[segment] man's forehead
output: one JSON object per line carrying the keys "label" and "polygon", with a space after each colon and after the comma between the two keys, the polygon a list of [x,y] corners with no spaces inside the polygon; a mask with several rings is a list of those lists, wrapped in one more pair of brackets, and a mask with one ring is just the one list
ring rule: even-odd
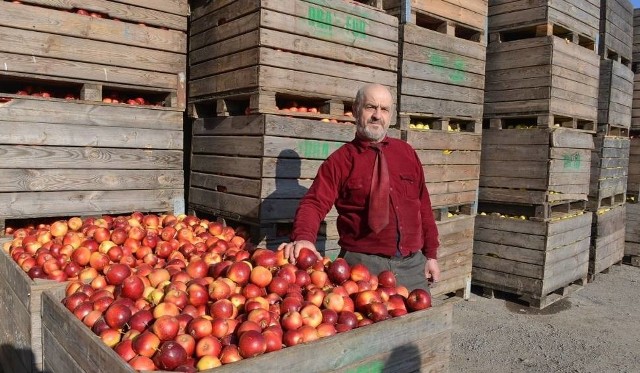
{"label": "man's forehead", "polygon": [[368,90],[364,95],[364,103],[381,103],[391,105],[393,101],[389,93],[385,90]]}

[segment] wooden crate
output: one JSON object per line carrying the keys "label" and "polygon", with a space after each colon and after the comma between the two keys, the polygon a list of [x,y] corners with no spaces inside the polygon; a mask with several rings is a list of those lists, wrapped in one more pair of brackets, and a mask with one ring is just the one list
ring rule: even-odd
{"label": "wooden crate", "polygon": [[[526,129],[491,129],[483,131],[480,176],[479,200],[483,202],[548,206],[573,201],[586,201],[589,192],[591,155],[593,144],[592,135],[579,131],[561,128],[541,129],[535,127]],[[537,217],[548,217],[546,213],[541,215],[536,212]]]}
{"label": "wooden crate", "polygon": [[630,141],[627,137],[597,136],[594,139],[594,148],[591,154],[591,165],[589,195],[589,209],[594,212],[601,208],[611,207],[620,205],[624,203],[626,199],[627,183],[627,178],[629,163],[629,147]]}
{"label": "wooden crate", "polygon": [[598,107],[598,87],[600,59],[598,55],[593,52],[555,36],[548,36],[497,43],[490,43],[487,50],[486,86],[485,91],[484,117],[490,120],[492,128],[506,128],[513,121],[528,119],[542,127],[550,127],[556,124],[566,127],[595,132]]}
{"label": "wooden crate", "polygon": [[624,204],[609,208],[604,208],[599,210],[593,214],[593,220],[590,252],[589,259],[589,281],[593,281],[599,273],[606,273],[613,265],[621,263],[624,255],[625,247],[625,227],[626,205]]}
{"label": "wooden crate", "polygon": [[[222,366],[205,372],[271,372],[284,371],[329,372],[380,371],[391,372],[447,372],[449,368],[452,327],[452,303],[445,303],[427,309],[326,338]],[[109,372],[135,372],[113,350],[108,347],[61,304],[64,289],[58,289],[43,294],[44,367],[47,371],[72,373]],[[335,351],[349,351],[336,355]]]}
{"label": "wooden crate", "polygon": [[481,134],[476,133],[435,130],[408,130],[402,131],[402,138],[408,142],[416,151],[423,166],[427,187],[429,191],[433,208],[475,203],[477,199],[480,171]]}
{"label": "wooden crate", "polygon": [[638,203],[637,199],[635,199],[626,204],[626,215],[625,238],[625,243],[624,254],[630,264],[640,267],[640,203]]}
{"label": "wooden crate", "polygon": [[[637,72],[638,68],[636,65],[636,73],[634,74],[633,85],[633,98],[632,103],[631,126],[631,130],[640,130],[640,72]],[[640,58],[640,55],[637,57]]]}
{"label": "wooden crate", "polygon": [[[633,11],[633,39],[632,54],[633,52],[632,59],[633,65],[636,65],[637,62],[640,61],[640,8],[635,8]],[[638,71],[637,70],[634,66],[634,71]]]}
{"label": "wooden crate", "polygon": [[407,23],[423,25],[432,29],[458,29],[457,35],[477,33],[483,35],[487,27],[488,4],[487,0],[468,0],[464,1],[446,0],[382,0],[383,7],[388,13],[397,15]]}
{"label": "wooden crate", "polygon": [[[110,91],[147,96],[168,106],[184,109],[186,105],[186,70],[188,1],[184,0],[138,1],[126,1],[96,0],[88,1],[24,0],[19,4],[0,2],[0,61],[2,79],[15,78],[16,82],[10,85],[5,81],[0,86],[1,93],[15,93],[16,86],[28,84],[58,86],[73,92],[82,91],[82,99],[102,102],[102,94]],[[100,19],[75,13],[79,8],[102,14]]]}
{"label": "wooden crate", "polygon": [[599,38],[598,49],[601,56],[606,59],[610,59],[616,61],[629,68],[631,67],[633,39],[633,4],[628,0],[601,0]]}
{"label": "wooden crate", "polygon": [[[7,372],[43,372],[43,350],[41,328],[41,295],[44,290],[58,288],[64,289],[64,284],[49,280],[32,280],[4,250],[0,249],[0,315],[0,371]],[[0,245],[9,240],[9,238],[0,238]]]}
{"label": "wooden crate", "polygon": [[190,84],[189,88],[190,114],[195,117],[205,117],[214,114],[279,113],[287,101],[294,100],[307,106],[320,107],[320,113],[342,116],[351,104],[358,88],[367,83],[379,83],[388,87],[395,97],[397,84],[398,30],[398,19],[380,10],[357,2],[341,0],[326,2],[289,0],[231,1],[217,1],[199,0],[192,4],[190,39]]}
{"label": "wooden crate", "polygon": [[179,213],[184,211],[183,132],[183,113],[181,109],[118,105],[26,97],[15,97],[0,105],[0,169],[3,176],[0,184],[0,220],[64,216],[127,213],[134,211],[172,211]]}
{"label": "wooden crate", "polygon": [[638,201],[638,197],[640,197],[640,138],[636,137],[631,137],[630,140],[629,151],[629,155],[628,178],[627,187],[628,193],[635,198],[635,201]]}
{"label": "wooden crate", "polygon": [[438,250],[438,262],[441,272],[441,277],[440,281],[436,287],[431,288],[431,294],[435,297],[452,293],[464,299],[468,299],[470,295],[471,276],[472,266],[475,211],[471,214],[457,213],[450,217],[446,214],[436,222],[438,227],[440,242],[440,246]]}
{"label": "wooden crate", "polygon": [[401,28],[401,39],[399,81],[398,112],[408,115],[419,113],[435,116],[456,117],[479,120],[482,118],[484,95],[486,44],[435,31],[413,24],[403,24]]}
{"label": "wooden crate", "polygon": [[355,126],[348,124],[336,124],[307,119],[291,118],[275,115],[263,114],[251,116],[220,117],[194,120],[193,127],[189,204],[193,208],[237,220],[249,221],[259,224],[267,222],[289,222],[293,219],[299,200],[311,185],[321,163],[326,157],[345,143],[351,141],[355,134]]}
{"label": "wooden crate", "polygon": [[[628,130],[631,125],[632,106],[633,98],[634,75],[632,71],[621,63],[611,60],[601,60],[600,65],[600,83],[598,99],[598,121],[599,127],[598,132],[608,135],[628,135]],[[623,131],[617,133],[614,132],[616,128]]]}
{"label": "wooden crate", "polygon": [[592,212],[585,213],[550,222],[540,222],[487,215],[477,215],[474,238],[472,283],[490,289],[508,292],[519,296],[533,307],[542,308],[562,298],[574,290],[582,287],[586,282],[588,270],[592,217]]}
{"label": "wooden crate", "polygon": [[546,35],[553,34],[569,38],[594,50],[599,31],[600,11],[601,0],[543,0],[539,1],[521,0],[492,0],[489,5],[488,12],[488,28],[490,33],[495,33],[497,37],[504,41],[532,35]]}

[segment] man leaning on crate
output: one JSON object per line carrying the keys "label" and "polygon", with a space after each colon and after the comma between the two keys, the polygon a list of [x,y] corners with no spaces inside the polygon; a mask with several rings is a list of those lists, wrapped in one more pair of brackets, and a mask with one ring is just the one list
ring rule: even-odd
{"label": "man leaning on crate", "polygon": [[428,290],[428,282],[437,283],[441,277],[437,261],[438,233],[421,163],[414,149],[404,141],[388,137],[387,133],[394,108],[392,95],[386,87],[378,84],[370,84],[361,88],[356,95],[353,109],[356,122],[356,136],[351,142],[342,146],[328,157],[320,167],[312,185],[301,201],[296,213],[290,243],[284,243],[280,245],[289,261],[295,263],[301,249],[306,247],[312,250],[321,258],[314,244],[321,223],[334,204],[338,212],[337,227],[339,234],[340,255],[351,265],[362,262],[374,275],[386,269],[395,272],[398,283],[411,290],[418,288]]}

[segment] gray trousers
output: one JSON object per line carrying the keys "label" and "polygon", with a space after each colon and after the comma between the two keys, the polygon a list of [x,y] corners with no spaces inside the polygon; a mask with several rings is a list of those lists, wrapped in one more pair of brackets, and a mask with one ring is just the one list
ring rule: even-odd
{"label": "gray trousers", "polygon": [[413,256],[405,258],[395,257],[391,258],[387,258],[375,255],[351,252],[342,249],[341,256],[351,265],[361,263],[368,267],[372,275],[376,275],[384,270],[389,270],[396,274],[397,285],[403,285],[410,291],[417,288],[421,288],[429,291],[429,285],[424,273],[426,258],[421,252],[417,252]]}

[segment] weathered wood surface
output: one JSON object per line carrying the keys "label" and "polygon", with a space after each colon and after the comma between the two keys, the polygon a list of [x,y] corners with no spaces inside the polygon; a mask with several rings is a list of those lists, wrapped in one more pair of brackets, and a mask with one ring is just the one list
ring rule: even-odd
{"label": "weathered wood surface", "polygon": [[[605,0],[601,2],[600,25],[599,52],[603,57],[606,53],[608,57],[613,59],[622,60],[629,64],[632,58],[634,27],[633,26],[633,5],[631,1],[623,0]],[[619,55],[617,58],[611,54]]]}
{"label": "weathered wood surface", "polygon": [[631,124],[634,76],[633,71],[619,62],[611,60],[601,60],[600,73],[600,84],[598,100],[598,123],[614,125],[620,127],[629,128]]}
{"label": "weathered wood surface", "polygon": [[488,2],[485,0],[470,0],[462,2],[453,0],[413,0],[409,1],[401,0],[384,0],[383,5],[384,9],[388,11],[398,11],[401,7],[403,3],[407,3],[413,14],[427,15],[452,22],[458,25],[468,26],[475,29],[482,30],[486,30],[488,10]]}

